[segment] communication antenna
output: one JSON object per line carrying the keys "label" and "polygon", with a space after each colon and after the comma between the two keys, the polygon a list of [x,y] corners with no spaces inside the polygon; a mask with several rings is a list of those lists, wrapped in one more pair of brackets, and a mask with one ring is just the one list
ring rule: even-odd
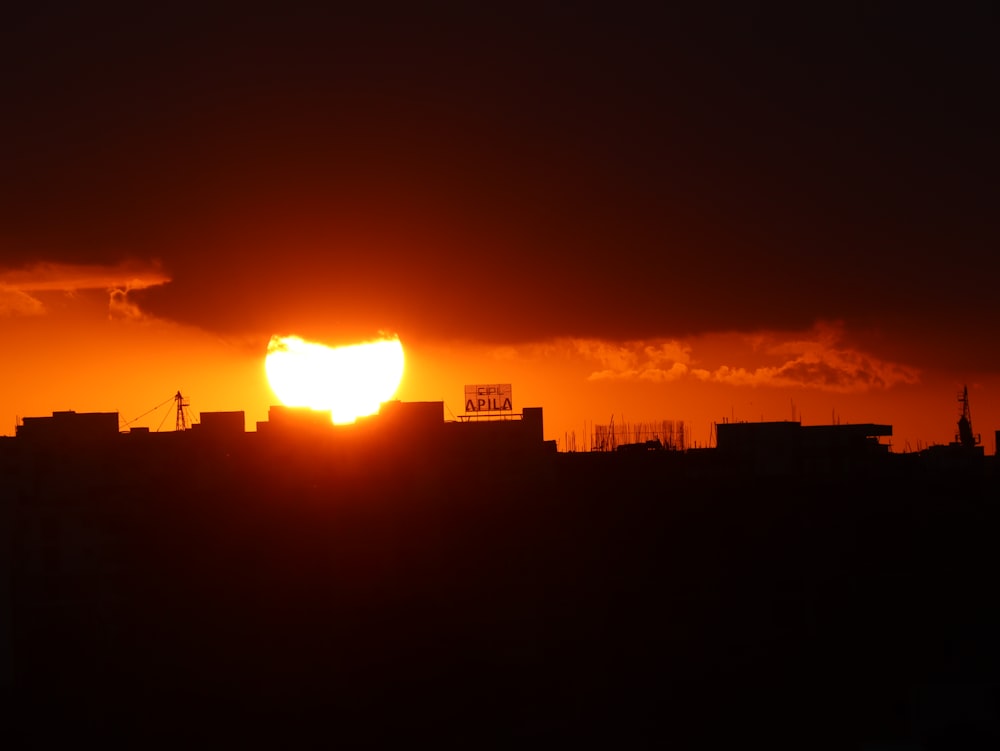
{"label": "communication antenna", "polygon": [[188,427],[186,414],[184,410],[189,404],[178,390],[174,397],[174,400],[176,404],[176,417],[175,430],[178,431],[186,430]]}
{"label": "communication antenna", "polygon": [[962,392],[958,397],[959,404],[962,404],[962,414],[958,422],[958,427],[959,433],[957,437],[960,444],[965,447],[970,448],[978,445],[980,441],[980,437],[974,434],[972,429],[971,412],[969,402],[967,386],[965,386]]}

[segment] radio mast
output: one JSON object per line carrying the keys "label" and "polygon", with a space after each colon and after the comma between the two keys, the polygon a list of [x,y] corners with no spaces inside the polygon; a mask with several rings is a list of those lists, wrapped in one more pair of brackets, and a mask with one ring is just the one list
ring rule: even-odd
{"label": "radio mast", "polygon": [[974,448],[980,441],[979,436],[975,435],[972,430],[971,413],[969,402],[967,385],[958,397],[958,401],[962,404],[962,414],[958,421],[958,441],[964,448]]}
{"label": "radio mast", "polygon": [[176,417],[175,430],[178,431],[186,430],[188,426],[187,419],[184,409],[189,406],[189,404],[178,390],[174,397],[174,401],[176,402]]}

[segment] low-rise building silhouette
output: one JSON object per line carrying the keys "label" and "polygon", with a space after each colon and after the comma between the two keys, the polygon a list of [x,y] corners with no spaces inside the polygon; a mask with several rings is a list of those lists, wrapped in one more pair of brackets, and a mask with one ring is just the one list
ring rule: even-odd
{"label": "low-rise building silhouette", "polygon": [[798,421],[776,421],[772,422],[724,422],[716,425],[716,442],[720,460],[751,473],[763,475],[777,475],[795,473],[817,473],[824,474],[870,468],[885,460],[889,453],[889,444],[879,442],[879,438],[892,436],[892,426],[866,423],[856,424],[804,426]]}

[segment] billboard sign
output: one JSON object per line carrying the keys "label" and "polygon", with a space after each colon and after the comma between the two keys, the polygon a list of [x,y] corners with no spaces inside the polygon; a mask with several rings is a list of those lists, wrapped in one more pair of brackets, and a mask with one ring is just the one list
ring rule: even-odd
{"label": "billboard sign", "polygon": [[486,385],[465,385],[465,412],[489,412],[512,411],[512,393],[511,384],[490,384]]}

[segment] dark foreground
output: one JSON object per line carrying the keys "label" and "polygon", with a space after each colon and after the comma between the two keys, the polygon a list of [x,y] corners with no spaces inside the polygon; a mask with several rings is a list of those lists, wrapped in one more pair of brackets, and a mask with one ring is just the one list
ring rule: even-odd
{"label": "dark foreground", "polygon": [[4,465],[5,645],[3,649],[7,748],[117,740],[135,747],[258,743],[360,747],[430,743],[471,748],[542,746],[589,741],[619,747],[975,748],[996,748],[1000,742],[1000,611],[997,606],[998,492],[991,473],[928,472],[913,468],[832,478],[738,476],[706,464],[695,471],[666,456],[469,456],[448,460],[400,450],[395,456],[345,456],[332,463],[294,450],[276,453],[177,450],[157,455],[9,456]]}

